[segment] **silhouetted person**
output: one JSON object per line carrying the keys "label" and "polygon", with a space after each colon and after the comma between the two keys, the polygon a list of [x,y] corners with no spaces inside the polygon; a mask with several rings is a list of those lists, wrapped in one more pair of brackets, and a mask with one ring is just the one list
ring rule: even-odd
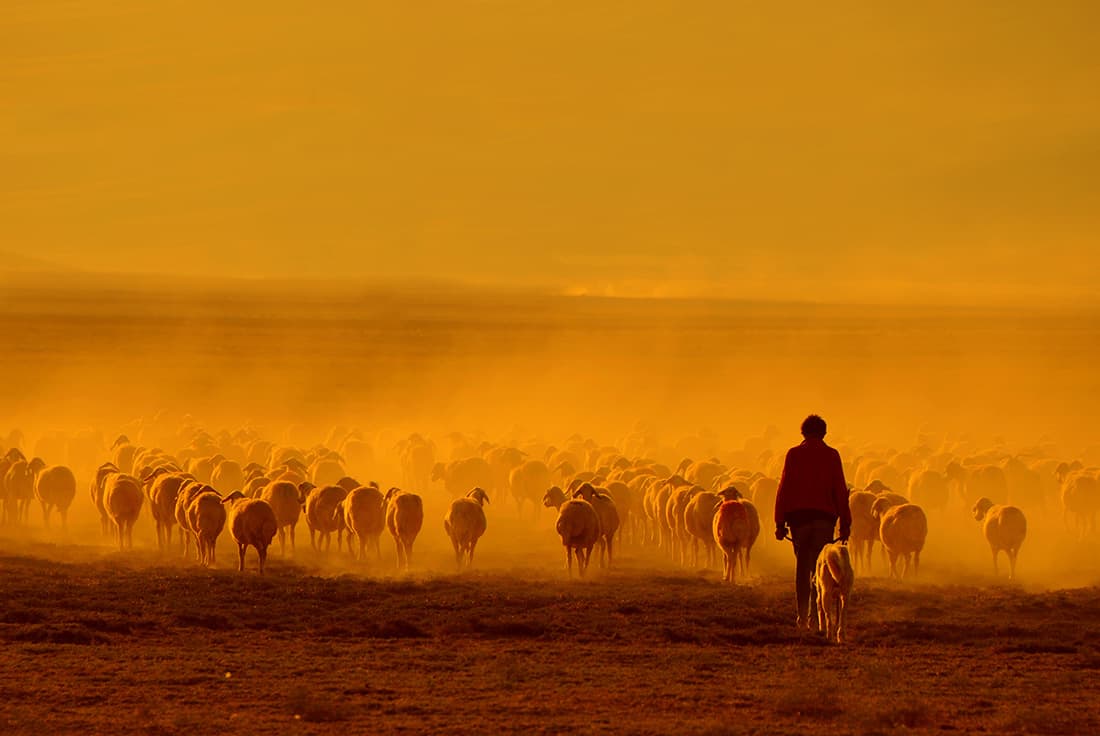
{"label": "silhouetted person", "polygon": [[776,539],[786,539],[788,525],[796,556],[796,595],[799,627],[810,628],[813,592],[811,582],[817,558],[823,547],[832,541],[836,523],[840,522],[839,540],[847,541],[850,533],[851,517],[848,501],[848,490],[839,453],[824,443],[826,423],[819,415],[809,415],[800,428],[805,441],[788,451],[777,493],[775,507]]}

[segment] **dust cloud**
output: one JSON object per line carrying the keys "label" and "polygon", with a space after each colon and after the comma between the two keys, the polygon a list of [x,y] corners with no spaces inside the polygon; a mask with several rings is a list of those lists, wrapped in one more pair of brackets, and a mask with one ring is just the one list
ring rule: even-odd
{"label": "dust cloud", "polygon": [[[54,287],[41,283],[13,284],[0,295],[0,319],[6,340],[0,392],[3,444],[74,467],[79,481],[71,531],[77,542],[108,548],[86,492],[94,467],[110,458],[109,444],[121,433],[136,444],[176,452],[189,441],[183,429],[200,427],[214,435],[246,429],[276,444],[332,447],[353,431],[370,449],[347,463],[347,471],[362,482],[403,485],[396,444],[413,432],[433,439],[440,462],[476,454],[482,442],[515,446],[536,457],[577,437],[675,468],[683,458],[716,457],[732,468],[776,475],[775,456],[798,441],[798,424],[809,411],[823,414],[853,477],[859,459],[923,448],[962,459],[1019,457],[1100,464],[1096,431],[1100,315],[1087,310],[1033,310],[583,297],[414,285],[381,287],[327,282],[215,281],[205,286],[153,278],[143,283]],[[1065,533],[1056,481],[1046,477],[1044,495],[1028,513],[1031,528],[1020,559],[1025,584],[1050,585],[1093,583],[1098,571],[1080,542]],[[979,579],[992,573],[988,547],[962,505],[962,492],[948,511],[932,512],[922,577],[947,583]],[[490,528],[477,560],[488,567],[561,567],[561,549],[545,509],[535,535],[504,496],[489,505]],[[419,561],[423,569],[450,570],[454,561],[439,522],[450,499],[435,485],[418,489],[428,505]],[[786,571],[790,553],[769,537],[770,508],[760,508],[765,527],[755,555],[761,574]],[[672,564],[654,549],[627,543],[621,560],[628,569]],[[146,510],[134,536],[152,553],[154,538]],[[23,541],[48,539],[35,508]],[[352,564],[317,557],[314,564],[344,569]],[[388,535],[383,541],[386,573],[393,558]],[[876,547],[876,575],[885,572]]]}

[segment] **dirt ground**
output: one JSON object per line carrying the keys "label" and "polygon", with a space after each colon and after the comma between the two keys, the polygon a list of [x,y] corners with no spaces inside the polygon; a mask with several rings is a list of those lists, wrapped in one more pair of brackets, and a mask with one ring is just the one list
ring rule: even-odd
{"label": "dirt ground", "polygon": [[536,567],[397,577],[383,570],[339,574],[308,562],[273,561],[267,573],[205,570],[143,550],[123,556],[105,548],[0,542],[0,731],[7,734],[78,733],[153,734],[254,733],[655,733],[864,734],[955,732],[1070,734],[1100,731],[1100,588],[1035,592],[1011,585],[909,585],[881,579],[860,579],[851,606],[850,643],[837,646],[793,630],[790,583],[768,573],[733,588],[719,584],[716,573],[655,569],[627,553],[616,570],[570,581],[563,571]]}

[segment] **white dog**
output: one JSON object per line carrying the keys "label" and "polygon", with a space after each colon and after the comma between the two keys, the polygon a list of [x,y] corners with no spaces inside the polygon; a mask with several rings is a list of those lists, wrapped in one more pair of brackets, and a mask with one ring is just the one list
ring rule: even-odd
{"label": "white dog", "polygon": [[835,639],[839,643],[843,641],[847,605],[854,582],[854,572],[850,560],[848,546],[844,543],[832,543],[825,546],[817,559],[815,577],[818,613],[818,628],[826,633],[827,640]]}

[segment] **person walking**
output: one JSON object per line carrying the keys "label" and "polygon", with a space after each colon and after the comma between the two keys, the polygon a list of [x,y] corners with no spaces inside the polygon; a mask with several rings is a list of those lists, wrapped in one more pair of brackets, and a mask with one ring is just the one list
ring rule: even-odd
{"label": "person walking", "polygon": [[797,627],[810,629],[813,593],[812,577],[820,551],[834,539],[834,531],[839,520],[839,541],[848,541],[852,521],[848,500],[848,490],[839,451],[825,444],[826,422],[819,416],[811,413],[801,425],[804,441],[787,452],[775,502],[776,540],[784,540],[789,535],[793,542],[796,562]]}

